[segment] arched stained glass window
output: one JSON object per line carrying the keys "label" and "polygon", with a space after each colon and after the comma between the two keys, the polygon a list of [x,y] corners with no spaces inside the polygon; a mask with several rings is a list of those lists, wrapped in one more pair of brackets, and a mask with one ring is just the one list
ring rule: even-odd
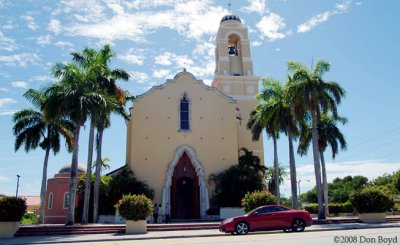
{"label": "arched stained glass window", "polygon": [[180,130],[190,130],[189,117],[189,101],[186,95],[187,94],[184,94],[180,101]]}

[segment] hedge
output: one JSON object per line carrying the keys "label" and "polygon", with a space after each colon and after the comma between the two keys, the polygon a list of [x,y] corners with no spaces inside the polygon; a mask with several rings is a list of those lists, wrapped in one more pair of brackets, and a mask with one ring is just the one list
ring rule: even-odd
{"label": "hedge", "polygon": [[0,197],[0,220],[1,222],[5,222],[20,221],[25,213],[27,208],[26,202],[25,199],[14,197]]}

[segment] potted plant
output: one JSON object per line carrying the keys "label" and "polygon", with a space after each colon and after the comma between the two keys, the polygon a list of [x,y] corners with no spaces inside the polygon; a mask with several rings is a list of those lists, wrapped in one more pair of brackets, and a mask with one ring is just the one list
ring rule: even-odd
{"label": "potted plant", "polygon": [[362,222],[369,223],[375,223],[386,222],[386,211],[390,210],[394,205],[394,200],[392,195],[386,190],[380,187],[372,185],[368,185],[362,189],[355,192],[350,195],[350,201],[354,208],[359,213],[359,217]]}
{"label": "potted plant", "polygon": [[124,195],[118,202],[115,206],[122,217],[126,219],[126,233],[133,234],[139,234],[147,232],[147,226],[146,217],[152,214],[153,210],[153,205],[151,200],[144,195]]}
{"label": "potted plant", "polygon": [[18,229],[20,221],[25,213],[27,208],[26,204],[25,199],[14,197],[0,197],[0,238],[12,238]]}

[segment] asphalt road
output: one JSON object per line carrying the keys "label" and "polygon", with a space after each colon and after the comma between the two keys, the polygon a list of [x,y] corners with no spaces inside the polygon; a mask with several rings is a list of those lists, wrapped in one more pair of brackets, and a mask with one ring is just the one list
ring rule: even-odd
{"label": "asphalt road", "polygon": [[94,242],[82,243],[85,244],[113,245],[122,244],[160,245],[161,244],[169,245],[176,244],[178,245],[183,244],[187,245],[191,244],[195,245],[216,244],[225,245],[223,244],[252,245],[288,245],[292,244],[299,245],[307,245],[316,244],[320,245],[331,244],[380,244],[393,245],[400,244],[400,228],[383,228],[379,229],[344,230],[330,231],[307,232],[295,233],[266,233],[258,234],[254,233],[243,236],[231,236],[212,237],[190,238],[167,239],[145,240],[136,241],[132,240],[128,241]]}

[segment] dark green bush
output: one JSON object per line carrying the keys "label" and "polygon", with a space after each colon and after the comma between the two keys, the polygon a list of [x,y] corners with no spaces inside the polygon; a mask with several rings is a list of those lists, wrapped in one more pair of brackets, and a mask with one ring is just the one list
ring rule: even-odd
{"label": "dark green bush", "polygon": [[270,193],[269,192],[261,191],[253,191],[255,192],[245,194],[245,195],[241,202],[245,212],[249,212],[254,209],[260,206],[274,204],[276,203],[276,197]]}
{"label": "dark green bush", "polygon": [[14,197],[0,197],[0,221],[6,222],[15,221],[20,221],[24,214],[25,214],[27,207],[25,199]]}
{"label": "dark green bush", "polygon": [[393,196],[390,195],[388,191],[383,190],[383,189],[373,185],[369,185],[358,191],[354,192],[350,195],[350,201],[357,212],[362,213],[368,213],[385,212],[391,209],[394,205],[394,201]]}
{"label": "dark green bush", "polygon": [[212,207],[241,207],[241,201],[247,192],[252,192],[256,190],[262,190],[264,186],[263,187],[263,182],[258,172],[248,167],[241,165],[234,165],[228,169],[216,175],[211,173],[210,177],[210,181],[215,187],[211,201]]}
{"label": "dark green bush", "polygon": [[354,208],[352,206],[350,202],[345,202],[347,203],[329,203],[329,213],[331,214],[346,213],[350,213],[354,212]]}
{"label": "dark green bush", "polygon": [[314,203],[308,203],[310,204],[306,204],[304,207],[304,209],[310,213],[314,214],[318,213],[318,204]]}
{"label": "dark green bush", "polygon": [[34,225],[39,223],[39,221],[37,215],[33,213],[25,213],[22,218],[22,219],[20,223],[24,225]]}
{"label": "dark green bush", "polygon": [[127,220],[132,220],[136,221],[141,220],[145,220],[147,216],[152,214],[153,210],[153,205],[151,200],[144,195],[124,195],[121,200],[119,200],[117,204],[115,206],[122,217],[123,217]]}

